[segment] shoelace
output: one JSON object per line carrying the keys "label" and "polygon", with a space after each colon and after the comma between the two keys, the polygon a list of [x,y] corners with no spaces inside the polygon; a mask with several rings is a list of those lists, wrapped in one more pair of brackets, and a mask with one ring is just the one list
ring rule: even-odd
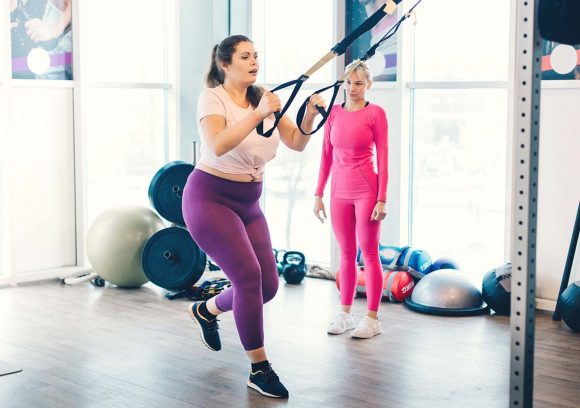
{"label": "shoelace", "polygon": [[206,323],[208,331],[210,331],[213,333],[217,332],[217,331],[219,328],[218,321],[220,320],[216,318],[211,320]]}
{"label": "shoelace", "polygon": [[278,382],[279,380],[279,378],[275,371],[270,367],[263,372],[264,381],[267,383],[272,382]]}
{"label": "shoelace", "polygon": [[334,322],[334,323],[339,325],[342,328],[346,328],[348,325],[347,319],[341,315],[342,316],[338,319],[336,320],[339,320]]}

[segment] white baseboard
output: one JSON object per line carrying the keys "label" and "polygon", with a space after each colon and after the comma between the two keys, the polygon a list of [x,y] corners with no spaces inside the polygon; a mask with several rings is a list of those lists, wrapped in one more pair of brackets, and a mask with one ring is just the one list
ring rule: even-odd
{"label": "white baseboard", "polygon": [[15,273],[10,277],[6,277],[0,278],[0,286],[9,286],[7,285],[15,286],[19,284],[54,279],[63,279],[69,277],[92,272],[91,268],[84,266],[67,266],[69,267],[56,268],[36,271]]}
{"label": "white baseboard", "polygon": [[556,301],[551,299],[536,298],[536,309],[550,311],[555,311],[556,305]]}
{"label": "white baseboard", "polygon": [[0,276],[0,288],[10,286],[11,284],[11,278],[7,276]]}

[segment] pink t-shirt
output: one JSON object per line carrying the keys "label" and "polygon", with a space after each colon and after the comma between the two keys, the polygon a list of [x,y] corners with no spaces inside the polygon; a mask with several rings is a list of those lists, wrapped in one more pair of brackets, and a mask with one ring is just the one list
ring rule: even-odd
{"label": "pink t-shirt", "polygon": [[331,169],[332,175],[331,197],[342,199],[375,198],[386,203],[386,194],[388,179],[388,125],[385,112],[380,106],[370,103],[360,110],[351,112],[347,111],[340,105],[334,105],[324,128],[324,138],[318,183],[315,194],[322,197]]}
{"label": "pink t-shirt", "polygon": [[[234,125],[253,111],[254,107],[242,108],[233,101],[222,86],[212,88],[205,88],[200,95],[197,107],[197,113],[198,133],[202,135],[201,154],[198,162],[225,173],[234,174],[246,174],[256,177],[261,176],[264,172],[265,164],[275,157],[280,138],[277,128],[269,138],[262,137],[254,130],[236,147],[219,157],[214,154],[205,141],[200,125],[201,119],[209,115],[218,115],[225,118],[227,127]],[[268,131],[273,125],[273,115],[264,121],[264,129]]]}

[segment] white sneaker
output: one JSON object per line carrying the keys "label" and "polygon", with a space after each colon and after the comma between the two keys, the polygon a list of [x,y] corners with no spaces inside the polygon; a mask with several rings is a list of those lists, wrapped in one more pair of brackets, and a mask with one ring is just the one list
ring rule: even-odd
{"label": "white sneaker", "polygon": [[381,330],[380,323],[378,319],[374,319],[367,316],[365,316],[359,323],[356,329],[351,332],[351,336],[356,338],[367,339],[379,334],[381,334]]}
{"label": "white sneaker", "polygon": [[351,314],[344,312],[339,312],[336,316],[333,322],[329,324],[327,331],[330,334],[341,334],[348,330],[352,330],[354,327],[354,322],[353,317]]}

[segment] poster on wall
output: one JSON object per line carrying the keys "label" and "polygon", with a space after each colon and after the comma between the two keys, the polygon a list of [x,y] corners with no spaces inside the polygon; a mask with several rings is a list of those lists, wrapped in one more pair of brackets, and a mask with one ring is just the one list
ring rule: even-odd
{"label": "poster on wall", "polygon": [[580,80],[580,44],[574,45],[559,44],[553,41],[543,40],[542,49],[542,58],[541,62],[542,80]]}
{"label": "poster on wall", "polygon": [[[398,32],[379,46],[375,54],[368,62],[372,72],[374,81],[378,81],[393,82],[397,80],[397,48],[399,32]],[[345,53],[345,65],[363,56],[369,48],[380,40],[397,21],[399,17],[395,15],[384,17],[371,31],[364,34],[360,37],[349,47]],[[384,6],[385,0],[346,0],[345,20],[345,33],[350,33],[372,14],[380,8]]]}
{"label": "poster on wall", "polygon": [[72,0],[10,0],[10,15],[12,79],[72,80],[72,32],[71,28],[72,12]]}

